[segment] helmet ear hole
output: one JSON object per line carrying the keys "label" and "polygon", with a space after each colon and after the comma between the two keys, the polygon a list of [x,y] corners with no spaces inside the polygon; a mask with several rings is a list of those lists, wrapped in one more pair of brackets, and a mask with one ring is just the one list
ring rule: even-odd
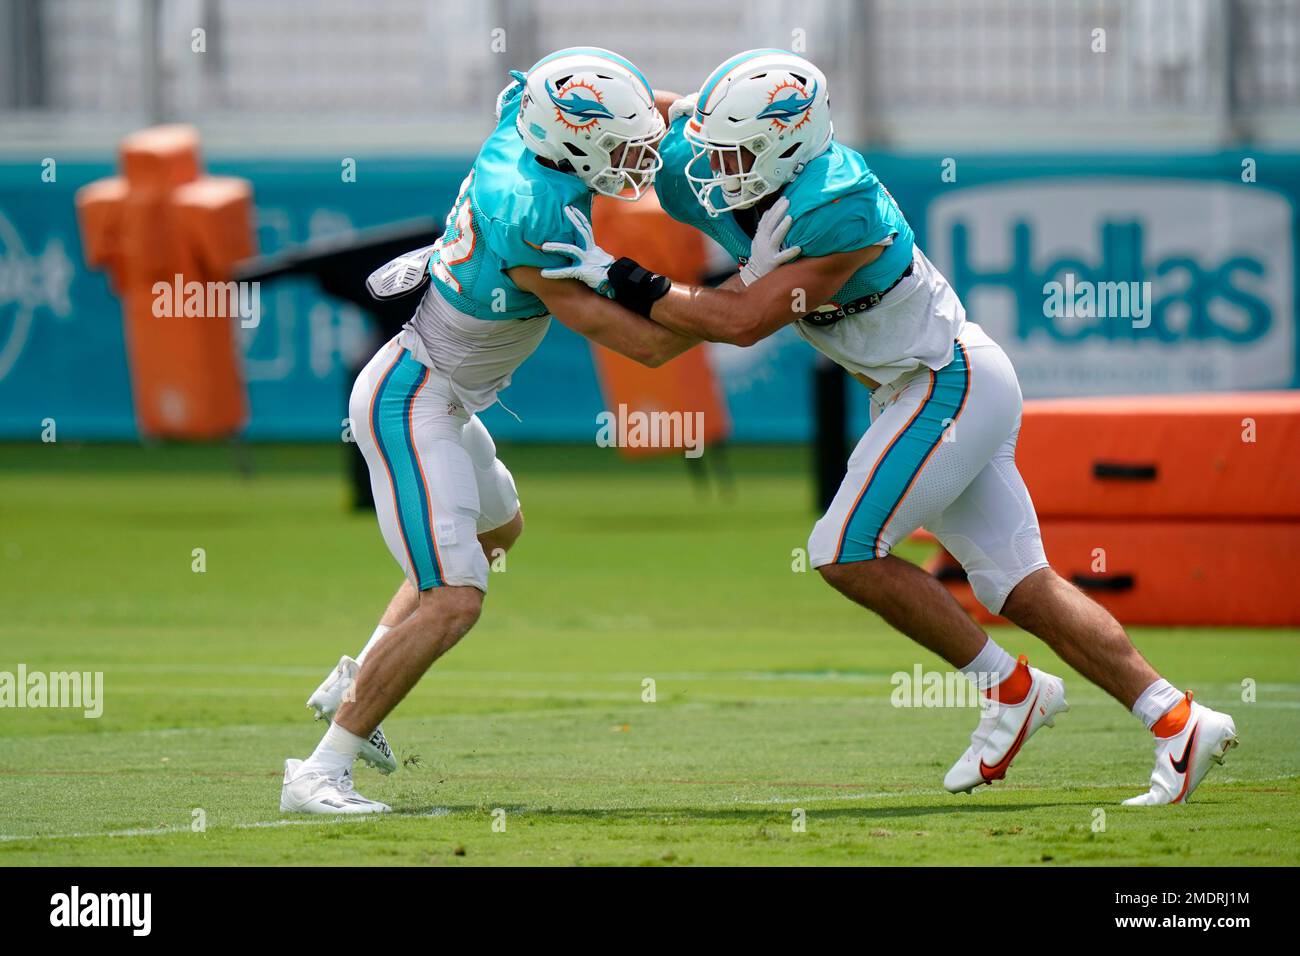
{"label": "helmet ear hole", "polygon": [[[565,140],[562,144],[572,156],[580,157],[584,160],[590,160],[589,155],[571,141]],[[581,167],[583,172],[590,172],[592,168],[589,162],[584,162]]]}

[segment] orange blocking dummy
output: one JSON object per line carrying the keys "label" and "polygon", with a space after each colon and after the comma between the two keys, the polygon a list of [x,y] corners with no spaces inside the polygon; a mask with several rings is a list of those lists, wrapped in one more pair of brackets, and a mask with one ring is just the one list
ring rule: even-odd
{"label": "orange blocking dummy", "polygon": [[[648,368],[593,343],[593,353],[603,395],[609,409],[617,415],[621,405],[629,412],[680,412],[684,415],[700,413],[703,430],[703,447],[726,439],[730,431],[730,422],[722,392],[704,349],[696,346],[657,369]],[[661,207],[652,189],[635,203],[597,196],[593,205],[593,230],[598,243],[613,256],[634,258],[645,267],[682,283],[700,283],[707,259],[703,234],[670,218]],[[673,449],[621,446],[622,453],[631,456],[661,454]]]}
{"label": "orange blocking dummy", "polygon": [[160,126],[132,133],[120,144],[121,175],[93,182],[77,192],[76,204],[85,260],[90,267],[104,270],[121,301],[136,420],[142,436],[195,439],[228,436],[241,428],[247,419],[247,402],[235,332],[236,323],[253,326],[259,319],[260,290],[228,281],[235,262],[256,253],[251,184],[242,179],[208,176],[202,173],[197,131],[188,126]]}

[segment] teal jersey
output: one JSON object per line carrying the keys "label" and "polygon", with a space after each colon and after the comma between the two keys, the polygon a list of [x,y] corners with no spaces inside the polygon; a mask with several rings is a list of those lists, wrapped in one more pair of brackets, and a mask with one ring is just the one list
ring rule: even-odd
{"label": "teal jersey", "polygon": [[546,315],[548,311],[540,299],[516,286],[505,272],[515,266],[560,267],[571,265],[569,258],[540,250],[546,240],[582,244],[563,210],[572,205],[590,219],[592,194],[578,177],[542,165],[526,147],[515,129],[523,83],[517,82],[502,95],[498,126],[482,147],[461,189],[428,266],[434,284],[449,303],[462,313],[484,320],[519,319]]}
{"label": "teal jersey", "polygon": [[[832,300],[841,305],[890,287],[913,261],[914,232],[894,200],[859,153],[833,141],[829,148],[806,165],[780,193],[790,201],[789,213],[793,221],[784,245],[801,247],[801,256],[814,257],[855,250],[892,239],[892,243],[876,260],[858,270]],[[662,207],[672,218],[695,227],[718,242],[740,264],[750,255],[751,239],[738,224],[734,214],[727,212],[711,218],[697,199],[685,174],[689,163],[700,163],[697,175],[707,175],[708,156],[702,155],[692,159],[692,147],[682,133],[687,117],[680,117],[672,126],[659,147],[663,164],[654,184]]]}

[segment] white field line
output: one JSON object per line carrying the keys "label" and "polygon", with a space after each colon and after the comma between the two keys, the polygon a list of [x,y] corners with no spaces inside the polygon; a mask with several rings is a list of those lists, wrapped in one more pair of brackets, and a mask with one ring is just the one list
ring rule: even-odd
{"label": "white field line", "polygon": [[[194,832],[187,826],[174,827],[140,828],[112,831],[88,832],[73,832],[56,834],[22,835],[0,835],[0,843],[34,841],[40,842],[92,838],[128,838],[177,834]],[[240,830],[265,829],[304,825],[335,826],[361,822],[374,822],[363,815],[345,815],[315,819],[286,819],[235,824],[209,827],[205,832],[216,830]]]}
{"label": "white field line", "polygon": [[[174,827],[140,828],[112,831],[28,835],[0,835],[0,843],[33,841],[40,842],[92,838],[128,838],[188,833],[193,832],[189,826]],[[374,823],[378,817],[363,815],[322,816],[315,819],[294,818],[252,822],[209,827],[205,832],[216,830],[240,830],[271,829],[295,826],[336,826],[361,823]],[[451,815],[452,811],[448,808],[435,808],[421,813],[396,813],[400,817],[438,817]]]}

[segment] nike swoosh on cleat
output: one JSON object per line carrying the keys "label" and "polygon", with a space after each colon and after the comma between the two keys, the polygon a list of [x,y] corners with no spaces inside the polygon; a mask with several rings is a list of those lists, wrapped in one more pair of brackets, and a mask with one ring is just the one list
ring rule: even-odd
{"label": "nike swoosh on cleat", "polygon": [[1182,777],[1182,785],[1178,794],[1170,803],[1177,804],[1184,801],[1188,791],[1190,782],[1190,757],[1192,753],[1199,728],[1199,724],[1194,726],[1189,736],[1188,743],[1180,760],[1174,761],[1171,754],[1170,760],[1174,770]]}
{"label": "nike swoosh on cleat", "polygon": [[1179,760],[1175,761],[1171,754],[1170,758],[1171,764],[1174,770],[1181,775],[1186,773],[1189,765],[1189,759],[1193,749],[1197,732],[1199,728],[1193,727],[1183,754]]}
{"label": "nike swoosh on cleat", "polygon": [[1026,739],[1029,724],[1033,715],[1033,709],[1037,702],[1038,694],[1028,710],[1026,718],[1016,738],[1004,758],[991,768],[981,758],[980,765],[980,772],[985,781],[990,783],[1004,777],[1007,769]]}

